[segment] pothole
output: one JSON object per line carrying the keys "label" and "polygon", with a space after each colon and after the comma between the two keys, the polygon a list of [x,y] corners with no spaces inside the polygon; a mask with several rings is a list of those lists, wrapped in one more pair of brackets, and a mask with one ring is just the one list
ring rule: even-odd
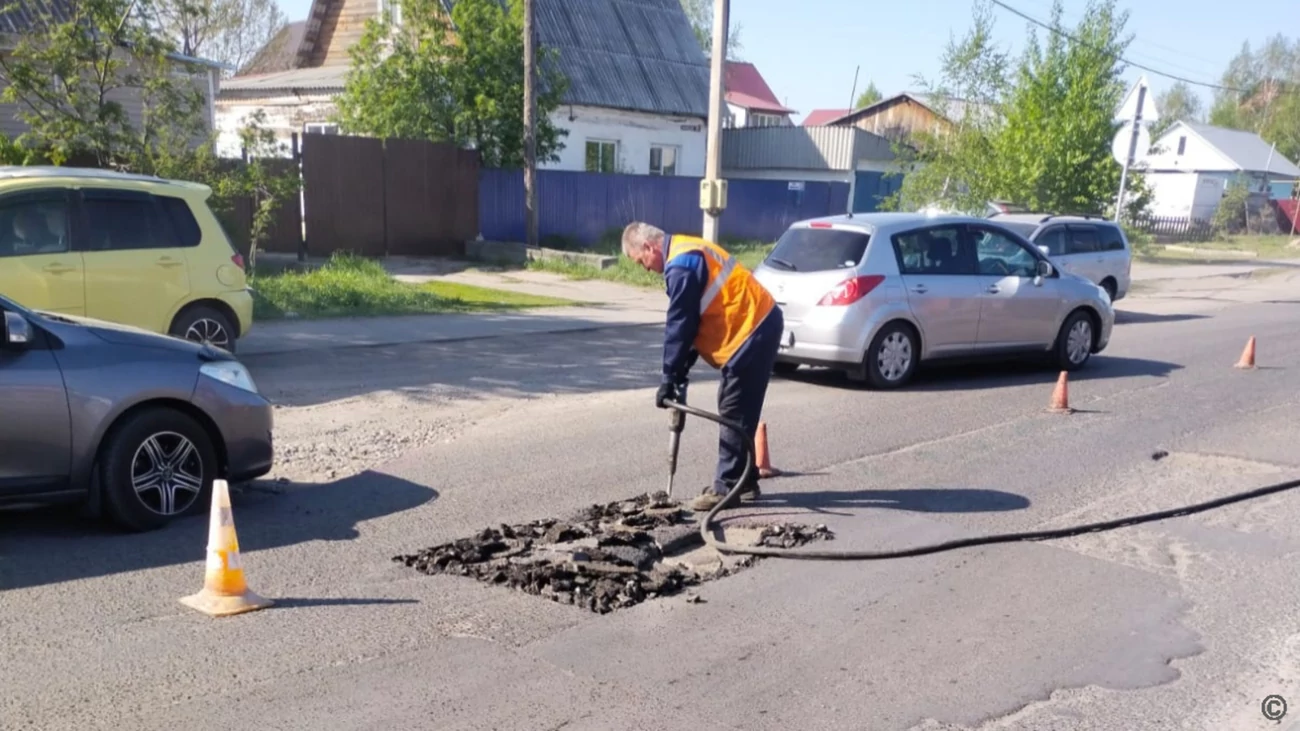
{"label": "pothole", "polygon": [[[647,600],[679,594],[690,587],[728,576],[753,565],[760,559],[748,556],[724,556],[705,546],[692,512],[662,492],[604,505],[594,505],[567,519],[548,519],[484,529],[473,536],[426,548],[413,554],[395,556],[392,560],[425,574],[462,576],[603,614],[637,605]],[[810,526],[794,523],[752,523],[726,528],[726,540],[730,544],[793,548],[816,541],[833,539],[833,533],[824,525]]]}

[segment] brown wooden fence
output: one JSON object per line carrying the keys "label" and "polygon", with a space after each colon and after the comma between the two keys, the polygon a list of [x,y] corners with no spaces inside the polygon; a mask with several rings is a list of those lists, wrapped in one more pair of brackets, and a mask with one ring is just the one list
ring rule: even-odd
{"label": "brown wooden fence", "polygon": [[463,256],[466,242],[478,234],[479,153],[451,145],[418,141],[317,134],[303,136],[302,155],[303,186],[308,252],[313,256],[327,256],[338,251],[349,251],[368,256],[398,255]]}

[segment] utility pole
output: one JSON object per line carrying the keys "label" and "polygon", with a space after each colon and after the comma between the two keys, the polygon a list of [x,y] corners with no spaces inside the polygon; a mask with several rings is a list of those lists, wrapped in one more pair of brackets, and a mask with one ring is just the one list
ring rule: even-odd
{"label": "utility pole", "polygon": [[523,115],[524,137],[524,174],[526,221],[526,244],[530,247],[537,247],[539,241],[536,174],[536,81],[535,4],[534,0],[524,0],[524,17],[523,22],[524,44],[524,111]]}
{"label": "utility pole", "polygon": [[729,0],[714,0],[712,38],[710,85],[710,104],[706,148],[706,173],[701,188],[701,207],[704,211],[703,238],[714,243],[718,243],[720,217],[725,206],[725,181],[721,181],[721,146],[722,118],[724,110],[724,75],[729,25]]}

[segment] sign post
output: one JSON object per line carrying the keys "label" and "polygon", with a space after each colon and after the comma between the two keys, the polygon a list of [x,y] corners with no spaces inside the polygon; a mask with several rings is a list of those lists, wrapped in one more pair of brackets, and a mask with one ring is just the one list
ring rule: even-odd
{"label": "sign post", "polygon": [[[1136,87],[1136,99],[1134,104],[1129,104],[1133,97],[1132,90],[1120,108],[1119,119],[1132,123],[1120,128],[1112,145],[1112,151],[1122,168],[1121,178],[1116,203],[1114,221],[1119,224],[1124,206],[1127,181],[1130,168],[1134,165],[1139,154],[1143,157],[1147,155],[1151,142],[1148,130],[1142,123],[1152,124],[1158,117],[1155,109],[1146,120],[1143,115],[1148,89],[1147,77],[1141,76]],[[1127,111],[1131,105],[1132,112]]]}

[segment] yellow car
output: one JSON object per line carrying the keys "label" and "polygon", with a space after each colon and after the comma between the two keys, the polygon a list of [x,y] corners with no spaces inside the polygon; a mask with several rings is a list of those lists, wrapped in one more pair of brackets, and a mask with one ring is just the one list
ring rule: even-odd
{"label": "yellow car", "polygon": [[253,299],[247,284],[244,262],[206,202],[212,191],[205,185],[94,169],[35,167],[0,167],[0,293],[31,309],[104,320],[211,344],[234,353],[237,342],[252,326]]}

